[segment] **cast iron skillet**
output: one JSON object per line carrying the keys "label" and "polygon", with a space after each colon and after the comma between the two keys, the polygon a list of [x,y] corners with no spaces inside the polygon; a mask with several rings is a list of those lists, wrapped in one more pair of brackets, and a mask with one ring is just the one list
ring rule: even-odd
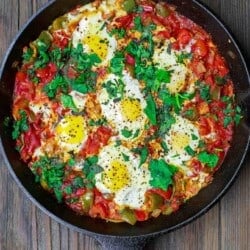
{"label": "cast iron skillet", "polygon": [[108,223],[101,220],[84,217],[79,216],[63,205],[57,204],[53,198],[37,184],[34,181],[34,176],[26,166],[21,162],[13,140],[11,138],[11,130],[7,130],[3,128],[3,121],[5,116],[11,116],[11,108],[13,87],[16,70],[12,65],[14,61],[19,60],[20,62],[22,48],[37,37],[42,30],[47,28],[55,18],[63,14],[79,4],[87,3],[89,0],[53,0],[41,9],[37,14],[33,16],[19,33],[11,45],[3,61],[0,71],[0,98],[1,144],[2,152],[9,170],[17,183],[20,187],[33,202],[47,214],[64,225],[93,237],[99,241],[105,249],[139,249],[151,238],[178,228],[190,222],[207,211],[225,192],[236,177],[242,163],[248,147],[250,131],[250,109],[247,105],[250,100],[250,77],[244,60],[235,42],[222,23],[202,5],[198,1],[184,0],[179,0],[167,1],[177,6],[177,11],[192,19],[206,29],[212,35],[214,40],[222,54],[227,60],[235,86],[237,103],[242,107],[244,117],[235,132],[232,145],[223,164],[215,176],[213,183],[201,191],[198,195],[191,199],[176,212],[168,216],[161,216],[156,219],[144,222],[140,222],[133,226],[123,223]]}

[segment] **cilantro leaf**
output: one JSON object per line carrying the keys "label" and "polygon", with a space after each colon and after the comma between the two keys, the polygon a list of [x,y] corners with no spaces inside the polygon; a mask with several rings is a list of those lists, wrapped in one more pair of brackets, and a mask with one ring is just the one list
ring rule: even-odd
{"label": "cilantro leaf", "polygon": [[116,79],[113,81],[110,80],[103,84],[103,87],[106,88],[107,91],[110,98],[118,98],[116,97],[122,98],[124,93],[125,84],[124,83],[121,79]]}
{"label": "cilantro leaf", "polygon": [[128,128],[123,128],[121,131],[122,135],[126,138],[128,138],[132,136],[133,132],[127,129]]}
{"label": "cilantro leaf", "polygon": [[156,73],[156,79],[161,82],[168,83],[170,82],[171,76],[171,72],[164,69],[159,69],[161,68],[157,69],[156,70],[155,75]]}
{"label": "cilantro leaf", "polygon": [[24,62],[29,62],[30,61],[32,57],[34,52],[33,53],[33,49],[29,48],[26,48],[24,51],[23,55],[22,56]]}
{"label": "cilantro leaf", "polygon": [[20,116],[20,119],[14,122],[13,126],[12,137],[13,139],[17,139],[20,135],[21,133],[25,132],[29,129],[28,122],[28,118],[26,112],[24,110],[20,110],[19,112]]}
{"label": "cilantro leaf", "polygon": [[152,125],[156,125],[157,124],[156,119],[156,106],[153,96],[150,94],[149,94],[146,99],[146,103],[147,103],[145,110],[144,108],[144,113],[146,114]]}
{"label": "cilantro leaf", "polygon": [[111,35],[115,35],[119,38],[121,38],[125,37],[126,33],[126,30],[123,28],[118,28],[120,29],[116,28],[114,29],[112,29],[110,33]]}
{"label": "cilantro leaf", "polygon": [[36,43],[37,51],[38,55],[34,63],[34,68],[36,69],[45,67],[48,63],[49,63],[50,59],[48,51],[48,46],[43,42],[39,40]]}
{"label": "cilantro leaf", "polygon": [[67,92],[68,87],[68,83],[65,77],[59,74],[55,76],[55,77],[51,82],[46,85],[45,85],[43,89],[45,93],[46,93],[49,98],[55,98],[56,95],[59,90],[62,90],[64,93]]}
{"label": "cilantro leaf", "polygon": [[58,159],[54,158],[50,158],[46,156],[42,156],[41,158],[32,165],[32,170],[35,174],[36,176],[36,180],[39,181],[45,185],[50,189],[53,190],[58,202],[62,202],[63,193],[62,188],[64,176],[65,172],[64,171],[65,164],[60,162]]}
{"label": "cilantro leaf", "polygon": [[131,158],[127,155],[123,153],[122,152],[122,156],[124,160],[125,161],[129,161],[129,158]]}
{"label": "cilantro leaf", "polygon": [[147,158],[149,153],[148,154],[148,149],[145,147],[144,147],[140,149],[140,166],[146,162]]}
{"label": "cilantro leaf", "polygon": [[242,111],[240,107],[238,106],[236,106],[235,111],[234,121],[236,125],[237,126],[238,126],[242,117]]}
{"label": "cilantro leaf", "polygon": [[125,64],[124,63],[124,56],[123,52],[117,51],[112,59],[111,58],[110,65],[110,69],[111,73],[113,73],[120,76],[121,75]]}
{"label": "cilantro leaf", "polygon": [[184,149],[190,156],[194,156],[195,154],[195,152],[189,145],[184,148]]}
{"label": "cilantro leaf", "polygon": [[61,96],[61,101],[63,105],[65,108],[69,108],[75,112],[79,111],[78,110],[75,104],[71,95],[63,94]]}
{"label": "cilantro leaf", "polygon": [[167,190],[168,186],[172,184],[173,182],[173,180],[172,179],[174,174],[177,170],[177,168],[173,166],[168,164],[162,159],[158,160],[154,159],[155,160],[151,160],[149,164],[149,168],[151,176],[150,185],[152,185],[152,187],[159,188],[165,190]]}
{"label": "cilantro leaf", "polygon": [[90,188],[93,188],[95,184],[95,175],[98,173],[102,172],[104,170],[97,164],[98,160],[98,157],[96,156],[91,157],[87,158],[84,164],[84,166],[82,170],[86,178],[87,183],[85,183],[86,186]]}
{"label": "cilantro leaf", "polygon": [[210,154],[205,151],[203,151],[199,153],[198,156],[197,155],[199,161],[204,164],[208,166],[209,167],[214,168],[218,164],[219,158],[217,155],[212,153]]}
{"label": "cilantro leaf", "polygon": [[143,26],[142,24],[141,17],[140,16],[136,16],[134,19],[134,25],[136,30],[140,32],[144,31],[143,30]]}
{"label": "cilantro leaf", "polygon": [[169,110],[169,108],[165,105],[164,105],[158,109],[157,119],[159,124],[160,124],[158,132],[159,135],[162,136],[168,132],[171,127],[176,121],[175,117],[173,116]]}
{"label": "cilantro leaf", "polygon": [[209,101],[211,98],[210,90],[210,86],[207,84],[203,83],[199,81],[197,81],[196,84],[197,87],[198,85],[198,91],[200,95],[201,99],[203,99],[205,101]]}

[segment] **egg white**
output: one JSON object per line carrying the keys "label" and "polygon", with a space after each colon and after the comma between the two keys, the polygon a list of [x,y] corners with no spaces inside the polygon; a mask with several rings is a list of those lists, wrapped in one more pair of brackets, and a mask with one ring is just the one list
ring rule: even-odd
{"label": "egg white", "polygon": [[180,63],[177,58],[178,54],[183,53],[190,53],[189,47],[188,46],[184,49],[180,51],[176,51],[173,49],[167,49],[172,46],[171,45],[171,41],[167,39],[163,45],[156,44],[153,59],[154,64],[161,68],[163,68],[171,72],[171,78],[170,82],[166,84],[166,88],[168,89],[170,93],[174,94],[180,92],[186,87],[188,92],[192,92],[194,89],[194,85],[195,79],[193,79],[191,71],[190,71],[185,63]]}
{"label": "egg white", "polygon": [[[139,82],[135,79],[130,76],[128,72],[124,71],[121,79],[125,85],[123,97],[121,99],[117,98],[110,98],[110,97],[106,89],[103,87],[100,92],[98,96],[99,101],[101,105],[102,112],[104,116],[115,128],[118,133],[119,138],[125,140],[130,140],[134,138],[132,136],[128,138],[123,135],[122,131],[125,129],[131,131],[133,136],[137,134],[136,139],[144,128],[147,118],[143,111],[146,106],[146,102],[144,97],[140,90]],[[133,106],[130,111],[130,108],[128,104],[125,111],[122,105],[124,98],[135,100],[139,106],[137,110],[134,106],[134,111],[139,111],[138,112],[138,116],[133,120],[128,119],[124,113],[124,111],[128,114],[133,111]],[[106,78],[104,82],[110,81],[114,81],[119,79],[119,77],[113,74],[109,74]]]}
{"label": "egg white", "polygon": [[176,115],[175,118],[176,122],[172,125],[168,133],[166,134],[164,139],[166,143],[169,150],[168,151],[164,158],[168,163],[176,166],[181,168],[185,171],[188,171],[188,167],[187,169],[185,162],[191,159],[193,157],[184,149],[188,146],[194,151],[198,148],[200,137],[198,129],[193,123],[186,119]]}
{"label": "egg white", "polygon": [[85,94],[83,94],[77,91],[71,90],[73,91],[70,91],[69,95],[71,96],[76,107],[79,111],[83,111],[84,110],[87,99],[87,95]]}
{"label": "egg white", "polygon": [[[96,186],[98,190],[104,194],[114,194],[114,200],[118,205],[123,206],[128,206],[131,208],[138,209],[142,207],[144,203],[145,199],[145,192],[152,187],[149,185],[150,177],[150,173],[148,169],[144,166],[139,166],[140,159],[125,147],[121,145],[117,146],[113,143],[103,148],[99,154],[98,163],[104,170],[103,172],[99,173],[95,176]],[[112,161],[117,161],[121,163],[126,168],[123,171],[129,179],[125,184],[115,190],[111,190],[111,188],[107,186],[107,179],[105,182],[105,175],[108,171],[112,171]],[[115,185],[112,183],[119,183],[116,176],[112,177],[112,175],[109,179],[109,186]],[[128,158],[126,162],[124,159],[124,154]],[[118,171],[118,175],[119,177],[119,169]]]}
{"label": "egg white", "polygon": [[92,11],[94,12],[89,12],[85,14],[79,23],[77,28],[75,30],[72,35],[72,43],[75,48],[79,43],[83,44],[84,51],[87,53],[95,53],[99,56],[102,62],[98,65],[107,66],[109,62],[114,55],[117,45],[116,39],[108,34],[105,21],[102,16],[100,12],[96,12]]}

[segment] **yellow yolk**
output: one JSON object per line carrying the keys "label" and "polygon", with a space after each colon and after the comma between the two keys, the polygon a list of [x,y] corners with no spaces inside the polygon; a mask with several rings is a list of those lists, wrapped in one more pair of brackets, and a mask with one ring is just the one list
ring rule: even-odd
{"label": "yellow yolk", "polygon": [[88,35],[83,39],[83,43],[87,45],[92,52],[97,54],[100,58],[102,60],[103,60],[107,57],[107,53],[108,49],[107,41],[102,38],[101,37],[97,35],[94,35],[90,34],[92,35]]}
{"label": "yellow yolk", "polygon": [[138,119],[141,115],[141,106],[139,100],[136,99],[126,98],[121,101],[121,108],[122,114],[125,119],[130,121],[134,121]]}
{"label": "yellow yolk", "polygon": [[86,133],[84,124],[84,120],[82,116],[77,116],[70,115],[66,116],[60,121],[55,130],[57,135],[58,136],[60,141],[69,144],[77,144],[81,143],[86,136]]}
{"label": "yellow yolk", "polygon": [[189,145],[190,140],[188,135],[184,133],[179,132],[177,133],[172,133],[170,139],[171,137],[172,145],[173,150],[179,153],[181,153],[185,148],[185,147]]}
{"label": "yellow yolk", "polygon": [[103,182],[105,186],[113,192],[115,192],[121,189],[130,183],[130,179],[129,174],[127,170],[127,166],[125,164],[118,160],[113,160],[111,163],[111,164],[105,171],[103,175]]}

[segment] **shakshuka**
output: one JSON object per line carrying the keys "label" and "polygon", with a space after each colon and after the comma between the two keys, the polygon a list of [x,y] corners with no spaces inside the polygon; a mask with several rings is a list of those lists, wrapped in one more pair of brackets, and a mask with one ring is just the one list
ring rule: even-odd
{"label": "shakshuka", "polygon": [[79,6],[54,20],[47,30],[42,31],[38,38],[23,48],[23,55],[16,75],[12,111],[14,120],[12,136],[22,159],[34,174],[34,180],[55,197],[55,202],[63,202],[77,213],[114,222],[126,222],[131,224],[164,214],[167,215],[179,209],[180,205],[195,195],[212,181],[213,175],[220,166],[230,146],[234,128],[239,123],[241,116],[241,110],[235,103],[234,87],[225,60],[220,54],[210,35],[202,28],[186,17],[176,12],[175,7],[164,2],[155,2],[148,0],[97,0],[82,6]]}

